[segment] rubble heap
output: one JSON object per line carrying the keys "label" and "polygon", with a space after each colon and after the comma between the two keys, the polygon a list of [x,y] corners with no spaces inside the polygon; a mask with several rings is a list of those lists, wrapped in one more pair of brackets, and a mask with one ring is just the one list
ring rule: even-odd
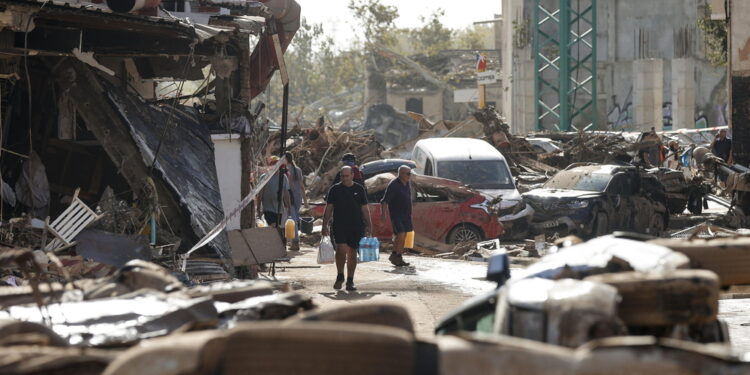
{"label": "rubble heap", "polygon": [[[287,150],[293,154],[297,165],[301,168],[304,174],[316,176],[308,185],[308,193],[310,197],[316,197],[322,195],[327,187],[333,182],[340,166],[340,160],[344,154],[351,153],[355,155],[360,164],[379,159],[379,155],[383,148],[376,139],[375,132],[371,130],[346,132],[334,129],[325,125],[322,116],[314,128],[304,129],[296,126],[288,133]],[[265,156],[278,155],[278,149],[280,133],[276,133],[272,136],[265,151]]]}

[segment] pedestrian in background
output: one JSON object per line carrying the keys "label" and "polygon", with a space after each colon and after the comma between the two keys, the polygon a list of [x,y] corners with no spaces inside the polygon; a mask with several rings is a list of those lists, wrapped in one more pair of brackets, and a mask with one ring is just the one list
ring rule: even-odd
{"label": "pedestrian in background", "polygon": [[721,129],[712,142],[710,148],[713,154],[719,157],[725,161],[729,164],[732,147],[732,140],[727,137],[727,129]]}
{"label": "pedestrian in background", "polygon": [[[283,180],[280,176],[281,170],[278,170],[263,188],[260,195],[261,199],[261,203],[258,207],[259,215],[262,209],[263,216],[268,226],[275,227],[282,221],[284,212],[291,216],[291,204],[289,192],[290,185],[287,176],[282,174]],[[278,194],[280,181],[283,181],[282,190],[282,202],[279,202]],[[273,166],[279,161],[278,157],[274,156],[269,159],[269,165]],[[261,176],[262,180],[266,174]]]}
{"label": "pedestrian in background", "polygon": [[[346,153],[341,160],[343,166],[348,166],[352,168],[354,182],[360,184],[364,187],[365,186],[363,173],[362,173],[357,164],[357,160],[355,155],[351,153]],[[336,176],[334,180],[333,185],[334,185],[340,182],[340,171]]]}
{"label": "pedestrian in background", "polygon": [[[353,279],[357,263],[357,250],[360,240],[365,236],[369,237],[371,232],[371,224],[367,202],[367,194],[364,186],[354,181],[352,167],[345,166],[340,170],[341,182],[332,186],[327,195],[328,199],[323,219],[322,235],[327,236],[330,232],[332,241],[335,245],[335,261],[337,269],[337,277],[333,289],[341,289],[344,278],[344,265],[347,269],[346,290],[351,291],[356,290]],[[331,229],[329,233],[329,223]]]}
{"label": "pedestrian in background", "polygon": [[292,251],[297,251],[300,249],[299,244],[299,227],[300,223],[299,216],[302,203],[307,208],[309,207],[309,203],[305,193],[304,178],[301,168],[298,167],[294,161],[294,157],[290,152],[286,152],[285,156],[287,163],[287,174],[290,184],[291,216],[295,223],[295,236],[289,249]]}
{"label": "pedestrian in background", "polygon": [[384,222],[386,217],[386,211],[389,214],[395,237],[392,253],[388,259],[396,266],[407,266],[410,264],[403,260],[403,255],[406,251],[404,247],[407,233],[413,231],[412,216],[412,198],[410,180],[412,172],[408,166],[402,165],[398,170],[398,177],[394,179],[389,183],[384,196],[381,201],[381,217]]}

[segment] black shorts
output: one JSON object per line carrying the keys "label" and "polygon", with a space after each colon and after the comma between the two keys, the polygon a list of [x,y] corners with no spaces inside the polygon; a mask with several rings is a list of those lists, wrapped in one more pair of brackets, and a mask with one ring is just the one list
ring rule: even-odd
{"label": "black shorts", "polygon": [[332,242],[336,244],[345,244],[354,249],[358,248],[360,240],[364,237],[364,233],[361,229],[345,228],[333,228],[331,234]]}
{"label": "black shorts", "polygon": [[279,223],[278,222],[280,214],[268,211],[263,211],[264,218],[268,226],[275,226]]}
{"label": "black shorts", "polygon": [[399,219],[395,220],[392,220],[393,234],[405,233],[413,231],[413,226],[411,220],[407,219]]}

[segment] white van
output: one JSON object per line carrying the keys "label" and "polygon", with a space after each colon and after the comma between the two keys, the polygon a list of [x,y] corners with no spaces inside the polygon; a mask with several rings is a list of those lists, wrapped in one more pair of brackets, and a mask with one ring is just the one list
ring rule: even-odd
{"label": "white van", "polygon": [[506,234],[511,238],[525,233],[532,218],[534,210],[525,204],[521,195],[516,188],[515,183],[505,158],[498,150],[483,140],[471,138],[431,138],[421,140],[417,142],[412,153],[412,159],[417,165],[416,172],[423,175],[440,177],[459,181],[484,195],[489,199],[501,198],[499,216],[505,227]]}

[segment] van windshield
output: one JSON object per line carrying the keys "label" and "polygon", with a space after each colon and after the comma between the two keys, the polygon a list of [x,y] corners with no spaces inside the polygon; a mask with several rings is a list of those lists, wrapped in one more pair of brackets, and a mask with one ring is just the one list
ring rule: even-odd
{"label": "van windshield", "polygon": [[455,180],[475,189],[514,189],[515,187],[505,162],[500,160],[465,160],[463,161],[442,161],[438,163],[438,171],[439,177]]}

